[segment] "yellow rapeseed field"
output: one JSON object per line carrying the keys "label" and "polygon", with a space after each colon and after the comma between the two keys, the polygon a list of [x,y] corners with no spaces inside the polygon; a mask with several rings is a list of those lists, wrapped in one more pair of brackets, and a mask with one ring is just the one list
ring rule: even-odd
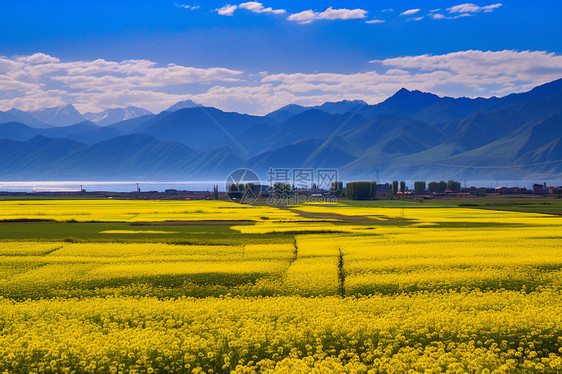
{"label": "yellow rapeseed field", "polygon": [[[350,206],[343,204],[297,206],[293,209],[244,206],[219,201],[153,202],[80,200],[72,201],[0,201],[0,218],[15,226],[17,220],[50,219],[57,221],[108,221],[106,232],[115,242],[97,242],[93,240],[0,240],[0,373],[332,373],[562,373],[562,218],[550,215],[450,207],[425,206],[404,208]],[[202,227],[195,231],[209,236],[204,245],[191,244],[189,233],[175,243],[159,243],[160,235],[142,236],[163,230],[137,225],[162,221],[202,221],[230,221],[230,237],[214,240],[215,231]],[[129,243],[117,240],[133,233],[145,242]],[[268,235],[268,244],[256,244],[256,238]],[[23,223],[32,232],[40,223]],[[93,223],[59,223],[71,227]]]}
{"label": "yellow rapeseed field", "polygon": [[280,220],[303,219],[298,214],[285,210],[272,208],[267,206],[254,207],[221,201],[153,201],[97,200],[67,200],[63,202],[55,200],[28,200],[24,201],[1,201],[0,220],[19,220],[23,219],[34,220],[40,219],[45,220],[68,221],[73,220],[81,222],[95,221],[114,222],[151,222],[174,221],[197,221],[248,220],[273,219]]}

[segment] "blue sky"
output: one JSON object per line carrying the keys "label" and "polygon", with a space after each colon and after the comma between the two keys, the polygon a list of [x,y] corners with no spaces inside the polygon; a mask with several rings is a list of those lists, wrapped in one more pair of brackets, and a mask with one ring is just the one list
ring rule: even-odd
{"label": "blue sky", "polygon": [[3,1],[0,10],[0,111],[15,107],[27,109],[71,103],[83,112],[128,105],[142,106],[157,112],[182,99],[192,98],[206,105],[249,113],[264,113],[291,102],[309,105],[348,98],[379,102],[403,86],[453,96],[492,96],[527,90],[535,85],[562,77],[562,24],[559,20],[562,4],[558,1],[402,1],[266,1],[262,2],[210,1],[107,1],[85,2]]}

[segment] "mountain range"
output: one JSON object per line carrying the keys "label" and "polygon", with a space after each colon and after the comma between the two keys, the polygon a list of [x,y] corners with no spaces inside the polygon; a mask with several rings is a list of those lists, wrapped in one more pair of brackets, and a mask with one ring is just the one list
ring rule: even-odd
{"label": "mountain range", "polygon": [[90,121],[101,126],[106,126],[111,124],[138,117],[153,114],[145,109],[130,106],[125,108],[113,108],[95,113],[80,113],[72,104],[62,106],[45,108],[33,111],[24,111],[14,108],[4,112],[0,111],[0,123],[17,122],[31,127],[38,128],[61,127],[68,126],[85,121]]}
{"label": "mountain range", "polygon": [[201,106],[189,100],[180,102],[158,114],[134,107],[110,109],[100,113],[80,113],[71,105],[28,112],[13,109],[0,113],[0,180],[49,179],[166,179],[173,180],[225,178],[234,168],[249,167],[263,176],[269,168],[339,168],[341,179],[407,179],[479,179],[562,179],[562,79],[536,87],[528,92],[489,98],[451,98],[403,88],[381,103],[372,106],[360,100],[335,102],[309,107],[291,104],[263,116],[249,115]]}

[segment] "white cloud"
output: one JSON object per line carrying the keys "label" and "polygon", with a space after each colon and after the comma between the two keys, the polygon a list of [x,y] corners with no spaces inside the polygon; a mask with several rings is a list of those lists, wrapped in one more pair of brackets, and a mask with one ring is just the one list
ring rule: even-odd
{"label": "white cloud", "polygon": [[19,70],[19,69],[25,65],[24,63],[17,60],[19,57],[15,59],[8,59],[10,58],[0,56],[0,74],[12,73],[13,74]]}
{"label": "white cloud", "polygon": [[504,4],[499,3],[491,5],[482,7],[482,8],[484,11],[485,12],[492,12],[493,10],[498,8],[502,6]]}
{"label": "white cloud", "polygon": [[262,3],[256,2],[244,2],[246,3],[241,3],[238,7],[242,9],[246,9],[256,13],[263,13],[280,14],[284,14],[286,11],[283,9],[272,9],[271,7],[265,8]]}
{"label": "white cloud", "polygon": [[289,15],[288,19],[289,21],[293,21],[301,23],[301,24],[310,23],[314,20],[318,19],[318,13],[311,10],[308,10]]}
{"label": "white cloud", "polygon": [[200,8],[200,6],[194,6],[183,4],[179,4],[175,3],[174,5],[179,8],[181,8],[191,10],[195,10]]}
{"label": "white cloud", "polygon": [[[142,60],[108,61],[101,59],[90,61],[78,61],[62,62],[57,58],[40,53],[27,56],[18,56],[11,58],[0,58],[0,109],[8,109],[14,106],[24,109],[36,109],[50,103],[56,105],[65,101],[81,106],[101,109],[105,109],[108,98],[117,96],[121,101],[115,102],[111,105],[138,105],[138,103],[124,102],[123,92],[135,92],[139,94],[154,92],[150,95],[159,95],[164,101],[174,90],[178,92],[178,85],[195,85],[203,87],[218,82],[227,82],[232,84],[238,81],[243,72],[220,67],[200,68],[170,64],[160,68],[154,61]],[[156,100],[147,104],[147,109],[157,110],[163,109],[161,101]]]}
{"label": "white cloud", "polygon": [[[35,84],[31,83],[24,82],[7,75],[0,75],[0,89],[3,91],[25,91],[34,89],[36,86]],[[8,92],[4,92],[5,95]]]}
{"label": "white cloud", "polygon": [[393,58],[382,60],[375,60],[371,62],[394,67],[402,65],[410,69],[414,68],[424,71],[448,71],[461,76],[502,77],[513,77],[512,81],[521,80],[531,80],[546,76],[555,79],[562,74],[562,56],[544,51],[516,51],[512,50],[490,51],[469,50],[440,55],[424,55]]}
{"label": "white cloud", "polygon": [[273,92],[281,91],[292,93],[299,103],[301,97],[309,101],[314,97],[332,97],[332,101],[339,97],[359,97],[373,104],[393,94],[402,87],[451,96],[484,96],[503,95],[514,92],[521,92],[541,84],[560,78],[562,74],[562,56],[540,51],[507,51],[488,52],[471,50],[440,55],[423,55],[402,57],[371,61],[377,66],[377,70],[352,74],[319,73],[313,74],[272,74],[262,78],[264,84],[272,85]]}
{"label": "white cloud", "polygon": [[[487,96],[523,91],[540,84],[560,78],[562,74],[562,56],[540,51],[515,51],[511,50],[497,51],[484,51],[471,50],[441,55],[423,55],[374,61],[384,66],[408,68],[412,76],[429,74],[439,72],[450,74],[450,78],[442,81],[436,80],[425,82],[429,89],[445,95],[465,95],[472,92],[472,96],[478,95]],[[457,87],[456,91],[451,91],[451,87]]]}
{"label": "white cloud", "polygon": [[437,55],[419,55],[373,60],[371,69],[350,74],[328,72],[310,73],[274,73],[258,70],[249,73],[223,68],[198,68],[172,64],[165,65],[166,71],[149,60],[108,61],[101,59],[90,61],[62,61],[50,56],[41,60],[54,62],[36,63],[26,62],[30,56],[0,57],[0,111],[15,107],[29,109],[71,103],[84,112],[131,105],[144,107],[156,112],[188,97],[175,81],[187,88],[198,102],[227,110],[263,114],[289,103],[312,105],[345,99],[363,99],[372,104],[384,100],[402,87],[451,96],[493,96],[525,91],[533,87],[562,77],[562,55],[540,51],[487,51],[469,50]]}
{"label": "white cloud", "polygon": [[470,13],[487,12],[491,12],[496,9],[502,6],[502,4],[498,3],[486,6],[479,6],[472,3],[465,3],[448,8],[449,13]]}
{"label": "white cloud", "polygon": [[381,12],[392,12],[395,10],[391,8],[386,8],[388,9],[382,9]]}
{"label": "white cloud", "polygon": [[287,19],[290,21],[294,21],[303,24],[310,23],[317,20],[339,20],[362,19],[367,17],[367,11],[362,9],[333,9],[331,6],[322,12],[318,12],[311,10],[307,10],[297,13],[289,15]]}
{"label": "white cloud", "polygon": [[[82,113],[93,112],[98,112],[102,109],[121,107],[128,105],[151,109],[157,112],[183,100],[189,99],[185,94],[181,93],[176,94],[150,90],[126,89],[106,92],[76,92],[68,95],[71,101],[75,103],[75,108]],[[155,103],[159,104],[155,108]]]}
{"label": "white cloud", "polygon": [[274,9],[270,7],[264,7],[262,3],[253,1],[249,2],[245,2],[238,5],[234,5],[228,4],[222,7],[223,8],[216,9],[219,15],[228,16],[232,16],[237,9],[245,9],[255,13],[278,14],[283,14],[287,12],[283,9]]}
{"label": "white cloud", "polygon": [[229,4],[217,9],[216,10],[219,15],[228,16],[232,16],[237,8],[239,6],[235,5],[232,5]]}
{"label": "white cloud", "polygon": [[374,20],[368,20],[364,22],[367,24],[371,24],[384,23],[385,21],[386,20],[372,19]]}
{"label": "white cloud", "polygon": [[366,18],[367,11],[360,9],[334,9],[331,7],[319,14],[320,19],[335,20],[340,20],[359,19]]}
{"label": "white cloud", "polygon": [[35,54],[27,56],[21,56],[16,58],[17,61],[19,61],[28,63],[33,64],[52,63],[56,63],[60,61],[59,59],[42,53],[35,53]]}
{"label": "white cloud", "polygon": [[[368,11],[361,9],[348,9],[344,8],[340,9],[334,9],[332,6],[322,12],[318,12],[311,9],[292,14],[287,17],[287,20],[305,24],[318,20],[339,20],[362,19],[366,18]],[[270,7],[265,7],[261,2],[250,1],[252,2],[246,2],[236,5],[227,4],[221,8],[216,9],[219,15],[228,16],[232,16],[237,9],[245,9],[255,13],[276,14],[283,14],[287,11],[283,9],[274,9]],[[369,22],[372,23],[379,23],[378,21],[376,22]]]}
{"label": "white cloud", "polygon": [[385,74],[388,75],[407,75],[410,73],[406,70],[400,69],[388,69],[390,70],[386,70]]}
{"label": "white cloud", "polygon": [[37,86],[35,86],[25,92],[25,95],[12,97],[6,99],[0,100],[0,108],[4,107],[4,110],[14,107],[24,110],[32,110],[41,108],[59,106],[67,103],[61,98],[65,94],[63,91],[53,90],[44,90]]}
{"label": "white cloud", "polygon": [[266,83],[257,86],[241,87],[229,87],[217,86],[204,93],[195,96],[196,101],[204,104],[221,108],[228,111],[241,111],[240,108],[244,108],[243,112],[265,114],[277,109],[287,104],[296,103],[307,106],[318,105],[328,101],[340,101],[346,99],[354,100],[357,99],[364,99],[365,95],[361,93],[342,92],[338,93],[329,92],[317,94],[311,94],[299,92],[292,92],[290,86],[285,86]]}
{"label": "white cloud", "polygon": [[436,13],[441,9],[435,9],[430,11],[428,15],[431,18],[436,20],[447,19],[456,19],[464,17],[469,17],[477,13],[483,12],[486,13],[491,12],[496,9],[503,5],[500,3],[494,4],[486,6],[478,6],[474,4],[470,3],[465,3],[445,9],[449,12],[450,16],[445,15],[440,13]]}
{"label": "white cloud", "polygon": [[417,13],[420,12],[420,9],[416,8],[417,9],[410,9],[405,11],[400,14],[401,15],[412,15]]}

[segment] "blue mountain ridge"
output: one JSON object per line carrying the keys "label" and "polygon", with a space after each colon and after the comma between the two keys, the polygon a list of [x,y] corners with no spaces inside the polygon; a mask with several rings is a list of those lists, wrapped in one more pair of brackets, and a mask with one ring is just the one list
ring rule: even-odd
{"label": "blue mountain ridge", "polygon": [[216,108],[180,103],[178,110],[144,115],[102,127],[86,120],[69,126],[39,128],[12,121],[0,124],[0,179],[45,178],[83,178],[114,179],[119,178],[204,179],[225,177],[233,168],[249,167],[263,174],[269,167],[330,167],[339,169],[344,178],[374,179],[377,172],[386,178],[416,179],[420,178],[495,179],[554,178],[562,175],[562,80],[556,80],[524,93],[488,98],[454,98],[403,89],[379,104],[369,105],[360,101],[345,101],[312,107],[289,105],[264,116],[257,116],[223,111]]}

